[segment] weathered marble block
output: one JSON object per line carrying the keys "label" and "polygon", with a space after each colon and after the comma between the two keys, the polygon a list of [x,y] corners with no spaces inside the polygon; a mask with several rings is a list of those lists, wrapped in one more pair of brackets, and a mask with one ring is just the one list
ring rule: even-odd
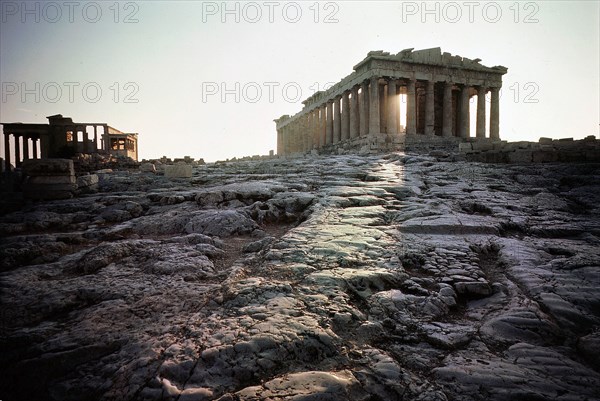
{"label": "weathered marble block", "polygon": [[26,160],[23,164],[23,171],[25,178],[22,188],[24,197],[30,199],[65,199],[73,197],[74,193],[77,189],[77,181],[74,172],[74,168],[73,161],[68,159],[36,159],[34,160]]}
{"label": "weathered marble block", "polygon": [[78,193],[96,193],[99,189],[99,179],[98,175],[94,174],[91,174],[78,177],[77,180]]}
{"label": "weathered marble block", "polygon": [[178,164],[176,165],[169,165],[165,166],[165,170],[164,171],[165,177],[170,178],[192,178],[192,165]]}
{"label": "weathered marble block", "polygon": [[151,163],[142,163],[140,166],[140,171],[143,172],[154,173],[156,172],[156,168],[155,164]]}

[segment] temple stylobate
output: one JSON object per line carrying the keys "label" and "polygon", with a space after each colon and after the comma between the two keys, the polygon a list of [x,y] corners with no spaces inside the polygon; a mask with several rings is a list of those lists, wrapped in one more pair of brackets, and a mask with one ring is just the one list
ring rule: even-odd
{"label": "temple stylobate", "polygon": [[[441,52],[440,47],[416,51],[407,49],[395,54],[379,51],[369,52],[366,58],[353,67],[355,71],[327,90],[317,92],[303,102],[304,106],[300,112],[292,116],[285,115],[276,120],[277,132],[277,154],[282,155],[305,152],[315,149],[330,152],[355,149],[386,150],[401,149],[411,143],[457,142],[473,136],[480,139],[489,138],[499,141],[499,91],[502,85],[502,77],[508,70],[502,66],[487,67],[480,64],[480,59],[470,59]],[[470,133],[470,101],[473,96],[477,96],[476,115],[476,133]],[[489,118],[486,118],[486,95],[490,91]]]}

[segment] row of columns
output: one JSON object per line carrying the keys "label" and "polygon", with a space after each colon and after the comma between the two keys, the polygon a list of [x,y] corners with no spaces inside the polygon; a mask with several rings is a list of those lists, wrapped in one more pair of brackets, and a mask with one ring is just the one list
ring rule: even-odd
{"label": "row of columns", "polygon": [[10,136],[11,134],[4,132],[4,171],[10,171],[10,167],[12,163],[12,156],[14,155],[15,166],[18,167],[21,165],[21,157],[24,161],[30,159],[29,153],[29,139],[32,143],[32,159],[38,159],[38,150],[40,142],[40,137],[36,134],[13,134],[14,140],[14,151],[11,150]]}
{"label": "row of columns", "polygon": [[[490,123],[489,138],[499,139],[499,87],[494,87],[462,85],[449,82],[436,83],[433,79],[423,82],[412,79],[381,78],[374,77],[346,91],[341,95],[327,101],[278,128],[278,154],[285,154],[308,151],[342,141],[372,134],[384,133],[392,135],[401,133],[399,99],[404,86],[407,102],[405,135],[414,135],[423,134],[428,136],[459,137],[466,138],[470,136],[470,120],[469,105],[470,97],[476,92],[478,97],[476,121],[476,138],[486,138],[486,117],[485,96],[487,91],[491,91]],[[436,93],[436,84],[443,87],[441,91],[441,102]],[[436,102],[441,104],[441,116],[436,111]],[[425,117],[420,131],[417,130],[421,117]],[[418,100],[424,95],[424,102]],[[441,117],[441,125],[436,123]],[[457,96],[452,95],[457,92]]]}
{"label": "row of columns", "polygon": [[[77,126],[73,132],[73,143],[77,151],[78,141],[78,132],[82,131],[83,135],[83,153],[97,153],[98,149],[99,149],[98,144],[98,138],[97,125],[92,125],[93,129],[93,142],[92,149],[88,149],[88,143],[89,137],[87,131],[88,124],[83,126]],[[103,125],[103,129],[105,134],[108,132],[108,125]]]}
{"label": "row of columns", "polygon": [[[4,132],[4,163],[5,171],[9,171],[14,158],[14,166],[19,168],[24,160],[34,159],[38,159],[38,152],[41,158],[54,157],[53,152],[49,147],[55,146],[49,143],[49,135],[60,135],[62,139],[54,143],[70,143],[66,140],[67,132],[72,132],[72,140],[71,145],[76,153],[79,151],[78,133],[83,131],[83,139],[81,148],[84,153],[95,153],[99,150],[98,143],[98,135],[97,126],[103,126],[104,133],[108,133],[108,125],[81,125],[66,126],[48,125],[48,133],[6,132]],[[93,144],[90,149],[87,129],[88,126],[93,126]],[[32,144],[32,155],[30,158],[30,150],[29,143],[30,139]],[[13,136],[13,146],[11,146],[10,136]],[[103,143],[101,147],[104,148]]]}

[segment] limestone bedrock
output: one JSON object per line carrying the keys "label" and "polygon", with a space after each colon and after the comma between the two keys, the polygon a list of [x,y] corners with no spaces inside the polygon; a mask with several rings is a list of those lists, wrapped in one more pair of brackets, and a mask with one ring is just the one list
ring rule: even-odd
{"label": "limestone bedrock", "polygon": [[73,199],[26,203],[21,210],[0,217],[1,338],[0,393],[1,400],[374,400],[600,400],[600,164],[501,165],[443,161],[433,156],[393,153],[374,156],[340,156],[219,163],[195,166],[190,178],[179,180],[138,171],[105,171],[98,175],[99,192]]}

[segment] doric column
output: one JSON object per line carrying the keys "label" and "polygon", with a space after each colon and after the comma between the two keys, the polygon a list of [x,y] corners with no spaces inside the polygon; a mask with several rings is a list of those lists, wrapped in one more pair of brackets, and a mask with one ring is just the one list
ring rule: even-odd
{"label": "doric column", "polygon": [[32,158],[34,159],[38,159],[38,142],[39,138],[33,138],[32,136],[32,143],[33,149],[32,147],[33,153]]}
{"label": "doric column", "polygon": [[425,135],[434,135],[435,120],[434,101],[434,80],[429,80],[431,81],[427,81],[426,93],[425,116]]}
{"label": "doric column", "polygon": [[4,132],[4,143],[5,151],[4,156],[5,166],[5,170],[6,172],[10,171],[11,159],[10,137],[10,133]]}
{"label": "doric column", "polygon": [[87,127],[85,124],[83,127],[82,125],[82,129],[83,147],[83,151],[84,153],[88,153],[88,138]]}
{"label": "doric column", "polygon": [[298,125],[299,147],[299,151],[304,152],[308,150],[309,142],[308,132],[306,128],[307,126],[307,113],[298,118]]}
{"label": "doric column", "polygon": [[386,88],[386,84],[381,85],[378,79],[378,85],[380,120],[380,124],[379,133],[387,133],[387,125],[388,103],[388,97]]}
{"label": "doric column", "polygon": [[305,139],[305,151],[309,151],[312,149],[313,143],[313,137],[311,129],[311,112],[307,112],[304,117],[303,132],[302,134]]}
{"label": "doric column", "polygon": [[15,145],[15,167],[16,167],[20,166],[21,162],[21,151],[20,136],[16,134],[14,135]]}
{"label": "doric column", "polygon": [[360,129],[359,136],[366,136],[369,131],[369,97],[368,84],[365,80],[361,85],[360,106],[360,110],[359,125]]}
{"label": "doric column", "polygon": [[416,80],[410,79],[407,86],[407,120],[406,135],[416,135]]}
{"label": "doric column", "polygon": [[98,145],[97,130],[97,126],[95,125],[93,126],[94,134],[94,153],[97,153],[98,149]]}
{"label": "doric column", "polygon": [[68,129],[71,131],[71,136],[72,142],[71,140],[71,145],[73,148],[73,153],[77,153],[77,126],[73,126]]}
{"label": "doric column", "polygon": [[293,147],[292,149],[294,154],[302,150],[299,132],[299,123],[298,119],[297,119],[292,122],[293,142]]}
{"label": "doric column", "polygon": [[491,89],[491,96],[490,117],[490,138],[495,139],[499,139],[499,88],[495,87]]}
{"label": "doric column", "polygon": [[297,122],[293,121],[290,124],[290,153],[294,153],[297,152],[297,136],[296,123]]}
{"label": "doric column", "polygon": [[378,78],[373,76],[370,80],[369,91],[369,95],[370,99],[369,104],[369,134],[376,134],[381,132],[380,121],[380,108],[379,89]]}
{"label": "doric column", "polygon": [[397,93],[396,100],[396,125],[398,133],[402,132],[401,127],[401,118],[400,105],[401,103],[400,88],[403,84],[403,81],[396,79],[396,95]]}
{"label": "doric column", "polygon": [[449,82],[445,82],[444,88],[443,103],[442,136],[447,137],[452,136],[452,89],[453,83]]}
{"label": "doric column", "polygon": [[307,146],[307,141],[305,127],[305,115],[303,115],[298,117],[297,122],[298,144],[298,148],[300,152],[304,152],[306,150]]}
{"label": "doric column", "polygon": [[469,101],[469,86],[465,84],[462,88],[460,94],[460,106],[459,129],[459,134],[461,138],[468,138],[470,135],[470,124]]}
{"label": "doric column", "polygon": [[321,106],[320,105],[319,111],[320,109],[320,116],[319,120],[320,122],[320,147],[321,147],[325,146],[326,142],[326,127],[327,123],[326,118],[326,106],[325,104]]}
{"label": "doric column", "polygon": [[345,91],[342,96],[342,108],[341,131],[341,140],[347,140],[350,136],[350,118],[351,114],[350,105],[350,97],[349,99],[350,91]]}
{"label": "doric column", "polygon": [[110,149],[110,141],[109,134],[108,125],[103,125],[104,129],[104,135],[102,139],[103,140],[103,144],[102,148],[107,151],[111,150]]}
{"label": "doric column", "polygon": [[285,146],[284,128],[280,128],[278,131],[278,155],[284,155],[285,153],[285,149],[284,144]]}
{"label": "doric column", "polygon": [[297,132],[298,148],[298,152],[304,152],[306,147],[306,140],[304,128],[304,116],[300,116],[297,120],[296,124],[297,126]]}
{"label": "doric column", "polygon": [[476,138],[486,138],[486,117],[485,98],[486,88],[483,86],[479,86],[478,89],[477,113],[476,122]]}
{"label": "doric column", "polygon": [[359,110],[359,99],[358,86],[354,86],[356,87],[352,88],[350,105],[349,112],[350,115],[349,120],[349,134],[350,138],[355,138],[359,136],[359,125],[360,121]]}
{"label": "doric column", "polygon": [[277,142],[276,146],[277,150],[277,155],[282,155],[283,153],[282,129],[278,127],[277,132]]}
{"label": "doric column", "polygon": [[321,140],[323,137],[322,132],[324,131],[320,128],[322,127],[321,118],[321,107],[315,107],[315,148],[317,149],[324,145],[321,144]]}
{"label": "doric column", "polygon": [[71,144],[73,148],[74,153],[78,153],[78,127],[76,126],[72,126],[71,128],[72,136],[72,140]]}
{"label": "doric column", "polygon": [[319,107],[315,107],[312,112],[313,114],[313,125],[312,129],[313,135],[313,149],[317,149],[321,146],[320,141],[321,140],[320,135],[320,116],[319,112],[320,108]]}
{"label": "doric column", "polygon": [[310,144],[309,151],[315,148],[315,142],[316,138],[315,131],[315,121],[314,110],[312,110],[307,113],[308,115],[307,119],[308,117],[307,135],[309,136],[310,140],[309,139]]}
{"label": "doric column", "polygon": [[388,108],[387,119],[387,134],[390,135],[394,134],[398,134],[397,118],[397,114],[399,111],[398,103],[397,101],[398,97],[396,93],[396,83],[395,79],[390,79],[388,82],[388,91],[387,104]]}
{"label": "doric column", "polygon": [[341,138],[341,97],[337,96],[334,100],[334,110],[333,122],[334,126],[333,131],[333,143],[339,142]]}
{"label": "doric column", "polygon": [[313,135],[313,148],[316,149],[320,147],[320,134],[319,136],[320,131],[320,127],[319,108],[315,108],[312,112],[313,114],[313,125],[312,129]]}
{"label": "doric column", "polygon": [[293,142],[292,152],[294,153],[298,152],[302,149],[301,148],[299,144],[299,135],[298,124],[298,120],[296,120],[292,122]]}
{"label": "doric column", "polygon": [[304,140],[302,127],[303,125],[303,116],[296,117],[295,124],[296,147],[296,152],[303,152],[304,150]]}
{"label": "doric column", "polygon": [[326,110],[326,118],[327,122],[326,127],[326,144],[328,145],[333,143],[333,125],[334,127],[333,120],[333,101],[329,100],[331,101],[327,101]]}
{"label": "doric column", "polygon": [[283,152],[285,155],[289,155],[291,150],[290,132],[290,128],[289,124],[282,128],[283,142]]}
{"label": "doric column", "polygon": [[23,159],[24,161],[29,159],[29,138],[27,134],[26,133],[23,137]]}

